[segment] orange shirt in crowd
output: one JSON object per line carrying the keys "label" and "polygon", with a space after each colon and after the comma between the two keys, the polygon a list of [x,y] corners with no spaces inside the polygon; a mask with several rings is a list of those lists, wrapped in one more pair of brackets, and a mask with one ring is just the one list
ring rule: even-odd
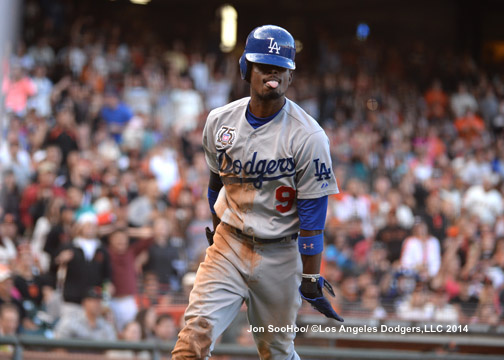
{"label": "orange shirt in crowd", "polygon": [[471,141],[475,138],[479,136],[481,132],[485,131],[485,126],[484,122],[480,117],[473,113],[469,112],[468,114],[462,117],[456,119],[455,124],[454,124],[460,136],[467,141]]}
{"label": "orange shirt in crowd", "polygon": [[437,118],[442,118],[445,116],[448,103],[448,97],[442,90],[438,89],[429,89],[425,94],[424,98],[427,104],[429,110],[428,113],[429,117],[433,116]]}

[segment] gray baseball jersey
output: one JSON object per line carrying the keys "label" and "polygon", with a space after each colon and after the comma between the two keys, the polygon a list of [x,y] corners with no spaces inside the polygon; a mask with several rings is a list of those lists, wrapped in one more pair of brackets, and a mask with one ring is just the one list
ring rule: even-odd
{"label": "gray baseball jersey", "polygon": [[338,187],[332,169],[328,138],[318,123],[295,103],[287,99],[283,108],[269,123],[254,129],[247,121],[245,115],[250,98],[246,97],[210,112],[203,132],[203,144],[208,165],[211,171],[219,174],[224,185],[220,192],[214,208],[218,217],[224,222],[248,234],[263,238],[276,238],[290,235],[299,231],[299,221],[295,199],[309,199],[338,193]]}

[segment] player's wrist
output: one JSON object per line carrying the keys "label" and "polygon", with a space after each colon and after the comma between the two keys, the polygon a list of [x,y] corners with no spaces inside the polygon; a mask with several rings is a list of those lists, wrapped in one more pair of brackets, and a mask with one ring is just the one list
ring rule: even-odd
{"label": "player's wrist", "polygon": [[316,279],[314,282],[312,278],[302,278],[301,284],[300,286],[300,290],[303,296],[307,298],[312,299],[322,296],[322,292],[318,285],[318,281]]}
{"label": "player's wrist", "polygon": [[320,274],[316,274],[302,273],[302,280],[304,281],[317,282],[321,275]]}

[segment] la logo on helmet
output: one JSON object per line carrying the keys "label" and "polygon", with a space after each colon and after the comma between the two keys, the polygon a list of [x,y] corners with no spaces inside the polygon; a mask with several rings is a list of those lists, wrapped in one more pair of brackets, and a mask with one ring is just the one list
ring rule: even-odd
{"label": "la logo on helmet", "polygon": [[269,50],[269,53],[273,53],[274,49],[276,52],[276,54],[280,54],[279,49],[280,51],[280,48],[277,43],[278,42],[274,42],[274,38],[271,37],[267,39],[271,40],[270,41],[270,45],[268,46]]}

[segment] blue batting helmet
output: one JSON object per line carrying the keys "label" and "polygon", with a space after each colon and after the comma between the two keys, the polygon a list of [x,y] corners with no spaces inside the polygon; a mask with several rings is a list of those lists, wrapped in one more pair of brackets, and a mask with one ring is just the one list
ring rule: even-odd
{"label": "blue batting helmet", "polygon": [[256,28],[250,33],[247,39],[244,52],[239,61],[241,75],[242,79],[246,79],[249,70],[247,62],[256,63],[267,64],[289,69],[295,70],[295,41],[291,34],[283,28],[273,25],[265,25]]}

